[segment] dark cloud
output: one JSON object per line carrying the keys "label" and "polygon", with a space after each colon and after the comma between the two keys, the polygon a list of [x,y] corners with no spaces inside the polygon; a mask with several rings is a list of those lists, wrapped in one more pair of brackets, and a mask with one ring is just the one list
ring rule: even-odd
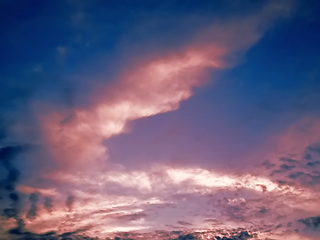
{"label": "dark cloud", "polygon": [[38,208],[37,204],[39,200],[39,194],[37,193],[31,193],[29,197],[29,202],[30,200],[31,205],[26,217],[30,219],[32,219],[36,217],[37,215]]}
{"label": "dark cloud", "polygon": [[18,213],[16,208],[7,208],[3,209],[2,215],[5,217],[9,218],[13,218],[17,217],[17,215]]}
{"label": "dark cloud", "polygon": [[308,153],[306,155],[305,153],[304,159],[309,160],[313,159],[312,158],[312,155]]}
{"label": "dark cloud", "polygon": [[11,201],[10,207],[6,208],[3,209],[3,216],[7,217],[8,218],[17,218],[19,211],[19,202],[20,198],[18,194],[15,192],[13,192],[9,194],[9,198]]}
{"label": "dark cloud", "polygon": [[295,165],[282,164],[282,166],[281,164],[278,170],[274,170],[271,174],[272,175],[276,174],[283,173],[287,172],[296,167],[295,166]]}
{"label": "dark cloud", "polygon": [[73,196],[68,196],[68,197],[66,201],[66,207],[67,207],[69,212],[73,211],[72,210],[75,199],[75,197]]}
{"label": "dark cloud", "polygon": [[251,236],[247,231],[244,231],[242,232],[237,235],[229,237],[225,237],[225,236],[223,237],[217,236],[213,239],[220,240],[245,240],[251,238],[252,238],[252,234]]}
{"label": "dark cloud", "polygon": [[9,232],[9,234],[15,235],[19,235],[25,232],[26,231],[25,228],[25,224],[23,219],[18,219],[16,223],[16,227],[12,229],[11,229],[7,232]]}
{"label": "dark cloud", "polygon": [[129,214],[118,214],[112,215],[111,213],[110,217],[120,220],[125,221],[134,221],[138,220],[147,216],[147,214],[143,212],[139,213]]}
{"label": "dark cloud", "polygon": [[269,176],[276,179],[277,182],[282,185],[298,185],[310,188],[316,187],[320,186],[320,156],[319,154],[320,150],[319,143],[317,142],[306,147],[301,157],[297,156],[296,155],[295,159],[288,157],[281,157],[277,160],[271,161],[267,160],[262,164],[266,169],[270,171]]}
{"label": "dark cloud", "polygon": [[5,189],[9,191],[13,191],[20,175],[20,171],[15,167],[13,162],[17,155],[22,152],[25,148],[26,147],[20,146],[7,146],[0,149],[0,163],[2,167],[6,170],[7,170],[7,176],[6,178],[2,180],[1,184]]}
{"label": "dark cloud", "polygon": [[297,221],[303,224],[309,229],[316,230],[320,230],[320,216],[316,216],[318,217],[310,217],[305,219],[301,219]]}
{"label": "dark cloud", "polygon": [[288,178],[294,179],[296,181],[301,184],[305,186],[315,186],[320,184],[320,173],[318,172],[313,173],[299,172],[295,172],[289,175],[288,174]]}
{"label": "dark cloud", "polygon": [[310,217],[298,220],[299,223],[303,224],[304,228],[299,231],[301,235],[304,235],[310,238],[311,239],[315,239],[315,240],[319,239],[320,231],[320,216],[315,216],[317,217]]}
{"label": "dark cloud", "polygon": [[44,202],[44,207],[48,212],[52,212],[53,208],[53,200],[49,197],[45,197]]}
{"label": "dark cloud", "polygon": [[188,222],[182,221],[178,221],[177,223],[181,225],[183,225],[187,226],[194,225]]}
{"label": "dark cloud", "polygon": [[[7,175],[4,179],[1,179],[0,186],[0,191],[4,196],[8,196],[6,199],[6,197],[2,200],[8,200],[6,201],[1,201],[2,215],[7,218],[14,218],[18,221],[18,216],[20,209],[20,198],[18,193],[16,190],[16,185],[20,176],[20,172],[15,166],[14,161],[18,154],[25,150],[25,147],[17,145],[18,146],[7,146],[0,149],[0,166],[5,170]],[[7,205],[9,201],[9,206]]]}
{"label": "dark cloud", "polygon": [[275,167],[276,165],[272,163],[268,160],[265,160],[262,164],[262,166],[266,168],[267,169],[269,169]]}
{"label": "dark cloud", "polygon": [[305,149],[304,154],[304,159],[308,161],[315,161],[320,160],[320,148],[319,144],[320,144],[319,142],[315,142],[317,143],[314,143],[310,145]]}
{"label": "dark cloud", "polygon": [[18,203],[20,199],[19,195],[15,192],[13,192],[9,194],[9,198],[15,203]]}
{"label": "dark cloud", "polygon": [[307,163],[306,166],[311,167],[318,167],[320,165],[320,161],[315,161],[311,162],[311,161]]}
{"label": "dark cloud", "polygon": [[85,236],[80,235],[77,233],[80,233],[87,230],[88,229],[79,229],[71,232],[67,232],[60,234],[55,233],[57,232],[51,231],[45,233],[39,234],[26,230],[23,222],[20,222],[20,225],[8,231],[7,238],[9,240],[24,240],[28,239],[29,240],[71,240],[75,239],[80,240],[97,240],[97,238],[92,238]]}
{"label": "dark cloud", "polygon": [[191,234],[186,234],[188,235],[183,235],[179,236],[176,240],[194,240],[197,238]]}
{"label": "dark cloud", "polygon": [[298,161],[290,158],[287,158],[283,157],[278,160],[291,164],[298,163]]}
{"label": "dark cloud", "polygon": [[77,229],[77,230],[69,232],[66,232],[60,235],[62,237],[66,237],[64,238],[68,237],[71,237],[78,233],[88,230],[89,229]]}
{"label": "dark cloud", "polygon": [[315,145],[312,145],[308,147],[307,146],[306,152],[309,152],[311,155],[313,153],[320,154],[320,146],[317,145],[319,144]]}
{"label": "dark cloud", "polygon": [[294,166],[296,165],[292,165],[282,164],[280,167],[280,169],[284,171],[285,172],[290,170],[296,167]]}

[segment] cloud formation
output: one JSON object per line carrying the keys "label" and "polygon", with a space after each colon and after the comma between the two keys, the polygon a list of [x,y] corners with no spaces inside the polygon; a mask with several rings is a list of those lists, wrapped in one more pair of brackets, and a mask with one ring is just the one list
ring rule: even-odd
{"label": "cloud formation", "polygon": [[174,51],[169,53],[153,53],[144,60],[134,59],[129,62],[133,63],[120,72],[111,85],[104,86],[92,96],[94,104],[88,109],[75,108],[68,112],[59,112],[53,111],[40,119],[44,135],[45,146],[54,160],[59,159],[65,168],[73,163],[77,165],[94,161],[105,160],[107,156],[107,148],[101,143],[111,137],[125,132],[130,121],[159,114],[177,109],[182,101],[191,97],[194,88],[203,84],[208,76],[208,70],[225,68],[233,64],[228,58],[234,58],[239,52],[243,52],[260,39],[266,28],[277,18],[287,14],[290,5],[271,2],[255,13],[245,16],[240,20],[236,19],[227,20],[222,24],[214,22],[203,30],[198,32],[190,41]]}
{"label": "cloud formation", "polygon": [[[317,218],[310,215],[319,215],[318,204],[319,193],[312,191],[318,188],[320,177],[319,145],[319,122],[317,118],[304,119],[274,138],[283,152],[271,157],[254,172],[237,174],[237,169],[228,171],[216,171],[194,166],[185,167],[182,162],[175,165],[165,164],[147,164],[139,170],[114,163],[108,155],[108,142],[111,138],[128,132],[133,121],[177,110],[182,102],[190,99],[196,89],[214,80],[214,73],[234,67],[242,60],[247,50],[256,44],[275,22],[292,14],[292,4],[287,1],[270,1],[244,13],[218,18],[196,15],[188,16],[180,25],[186,29],[186,39],[166,48],[162,45],[147,53],[137,54],[134,50],[130,51],[112,74],[106,73],[97,81],[95,77],[77,81],[61,77],[44,83],[35,79],[33,86],[22,87],[26,95],[15,97],[7,96],[21,112],[12,112],[10,107],[3,109],[4,122],[11,122],[2,133],[0,155],[2,170],[8,175],[0,182],[5,196],[2,213],[3,231],[12,236],[66,237],[84,233],[92,237],[116,237],[115,232],[144,232],[154,239],[173,236],[177,239],[195,239],[202,234],[219,239],[238,239],[290,236],[294,239],[308,234],[299,233],[300,223],[309,231],[318,231]],[[76,11],[68,20],[71,26],[82,33],[90,30],[92,26],[84,24],[91,16],[85,13],[85,4],[71,2]],[[66,44],[60,44],[54,48],[55,54],[63,60],[59,64],[63,65],[73,53],[72,48]],[[24,145],[29,147],[22,158],[15,157]],[[33,74],[45,74],[45,63],[41,70],[33,67]],[[148,22],[132,29],[148,29]],[[81,33],[76,42],[85,41]],[[209,229],[213,228],[220,229],[221,233]],[[202,27],[197,26],[202,21],[206,22]],[[194,25],[190,24],[191,19],[196,21]],[[163,228],[164,232],[154,232]],[[123,53],[129,48],[124,47]],[[83,23],[85,28],[79,28]]]}

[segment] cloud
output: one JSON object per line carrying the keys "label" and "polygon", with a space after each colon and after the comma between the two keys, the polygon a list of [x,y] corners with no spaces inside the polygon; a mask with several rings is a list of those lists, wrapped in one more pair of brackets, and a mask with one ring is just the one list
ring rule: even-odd
{"label": "cloud", "polygon": [[[269,176],[273,177],[282,183],[300,186],[307,187],[313,189],[319,189],[320,171],[320,166],[317,155],[317,152],[311,151],[309,149],[318,149],[314,146],[318,146],[319,142],[306,147],[304,151],[299,154],[295,154],[294,157],[284,157],[283,153],[279,159],[276,158],[272,161],[273,163],[268,162],[268,171],[271,171]],[[266,166],[266,162],[264,162],[263,166]]]}
{"label": "cloud", "polygon": [[[290,12],[290,6],[285,2],[280,3],[272,1],[256,11],[245,16],[231,17],[227,19],[213,19],[206,17],[209,21],[205,26],[189,35],[188,39],[174,49],[165,50],[160,47],[144,56],[128,54],[123,64],[112,77],[107,76],[92,91],[82,92],[86,85],[91,79],[74,82],[63,79],[54,79],[55,89],[48,82],[31,87],[37,94],[26,93],[27,104],[22,106],[31,116],[27,118],[22,114],[6,114],[15,120],[10,128],[10,141],[34,146],[24,156],[26,160],[16,166],[11,163],[17,147],[2,147],[1,152],[1,165],[9,173],[3,184],[9,192],[11,207],[4,210],[6,217],[17,219],[16,228],[10,228],[10,234],[32,236],[31,230],[43,236],[56,235],[70,236],[82,228],[88,234],[93,236],[98,232],[104,237],[117,230],[155,230],[155,227],[180,225],[187,226],[208,226],[204,219],[217,219],[232,228],[235,224],[249,226],[251,221],[264,222],[267,215],[270,222],[288,221],[285,215],[304,208],[291,206],[315,195],[306,189],[288,185],[281,185],[267,177],[260,177],[253,174],[239,175],[213,171],[194,167],[187,168],[170,166],[148,165],[144,169],[135,171],[125,167],[118,166],[109,159],[106,141],[115,136],[128,132],[130,123],[135,120],[177,110],[181,103],[192,96],[195,88],[202,86],[212,77],[211,73],[234,66],[248,49],[257,42],[272,23]],[[18,193],[29,195],[30,209],[19,208],[20,201]],[[296,169],[296,163],[281,164],[279,174],[286,174]],[[55,51],[62,57],[69,53],[69,46],[60,45]],[[84,20],[84,15],[72,15],[72,21],[76,24]],[[247,238],[249,233],[239,233],[235,238]],[[23,180],[18,185],[21,170],[23,170]],[[185,215],[192,216],[189,221],[183,221]],[[272,170],[276,164],[266,164]],[[284,143],[292,137],[284,137]],[[81,100],[75,99],[74,96],[80,96]],[[318,163],[309,161],[309,165]],[[187,233],[182,238],[189,238]],[[182,24],[186,29],[190,26]],[[200,210],[198,202],[202,203]],[[315,151],[312,147],[309,152]]]}
{"label": "cloud", "polygon": [[29,211],[27,213],[26,217],[30,219],[35,218],[37,216],[38,208],[37,203],[38,205],[39,198],[39,194],[36,193],[32,193],[31,195],[30,193],[29,200],[31,204]]}
{"label": "cloud", "polygon": [[49,213],[52,212],[53,208],[53,202],[52,204],[53,200],[49,197],[46,197],[44,202],[44,206],[45,208]]}
{"label": "cloud", "polygon": [[[20,172],[15,166],[14,159],[15,161],[18,155],[26,148],[22,146],[7,146],[0,149],[0,161],[1,165],[7,172],[7,177],[1,179],[0,186],[0,192],[2,196],[6,196],[2,199],[1,212],[2,210],[1,216],[8,218],[12,218],[19,222],[19,214],[21,206],[20,196],[17,190],[16,191],[16,186],[19,180]],[[4,200],[6,200],[7,204],[3,203]]]}
{"label": "cloud", "polygon": [[193,231],[189,233],[182,231],[173,231],[169,232],[165,231],[158,231],[155,233],[146,233],[142,234],[136,233],[118,233],[114,239],[128,238],[137,239],[141,238],[156,239],[166,239],[168,238],[176,240],[190,240],[201,239],[206,238],[204,239],[225,240],[244,240],[249,239],[253,237],[248,231],[238,229],[234,229],[229,231],[210,230],[204,231]]}
{"label": "cloud", "polygon": [[[249,228],[254,223],[258,226],[269,224],[261,229],[266,232],[268,228],[276,229],[279,224],[286,225],[289,221],[304,216],[304,211],[312,206],[316,207],[316,202],[309,202],[312,198],[317,199],[317,194],[307,190],[284,185],[280,185],[267,179],[260,178],[253,176],[226,175],[196,168],[182,169],[166,166],[155,166],[153,171],[111,171],[103,171],[103,175],[96,173],[90,176],[78,175],[73,174],[68,176],[64,174],[63,182],[69,189],[73,189],[72,211],[67,211],[65,202],[55,202],[55,210],[49,213],[45,207],[38,205],[37,217],[26,222],[29,229],[38,233],[52,231],[52,226],[59,226],[62,222],[60,233],[64,231],[72,231],[76,228],[84,228],[88,226],[95,226],[85,232],[90,235],[95,231],[99,231],[102,238],[108,236],[119,227],[126,225],[129,230],[147,230],[152,231],[157,229],[188,228],[192,226],[203,228],[229,229],[235,226]],[[108,187],[113,182],[117,182],[118,192],[114,191]],[[64,193],[60,193],[59,199],[63,198]],[[215,221],[204,221],[209,218]]]}
{"label": "cloud", "polygon": [[306,227],[311,229],[314,230],[320,230],[320,217],[311,217],[304,219],[300,219],[299,222],[303,223]]}
{"label": "cloud", "polygon": [[[102,143],[102,141],[125,131],[128,122],[140,118],[154,115],[160,113],[175,110],[180,102],[190,97],[192,93],[192,87],[196,86],[202,80],[200,76],[204,68],[211,66],[215,66],[214,59],[210,59],[208,49],[203,50],[189,50],[178,55],[170,56],[164,59],[155,60],[137,67],[133,70],[124,73],[111,89],[113,89],[102,96],[111,95],[113,99],[101,99],[98,104],[89,110],[76,110],[72,118],[65,123],[63,123],[65,116],[58,114],[52,114],[43,119],[44,123],[43,127],[46,134],[47,143],[55,159],[63,156],[66,162],[72,163],[72,160],[78,163],[84,163],[101,158],[106,158],[106,150]],[[210,51],[219,55],[220,50],[215,48]],[[86,144],[90,141],[90,145]]]}
{"label": "cloud", "polygon": [[73,196],[68,196],[68,197],[66,201],[66,207],[67,207],[69,212],[73,211],[72,210],[75,199],[75,197]]}
{"label": "cloud", "polygon": [[302,233],[301,234],[309,239],[317,239],[319,235],[320,229],[320,217],[318,216],[316,217],[310,217],[303,219],[299,219],[298,222],[303,224],[304,225],[304,229],[302,229]]}
{"label": "cloud", "polygon": [[[26,223],[29,229],[39,233],[52,230],[52,226],[56,226],[63,222],[63,226],[59,232],[72,231],[77,227],[95,226],[93,231],[103,231],[100,236],[107,236],[119,226],[126,224],[129,230],[138,230],[158,228],[165,223],[174,227],[176,223],[187,222],[196,226],[210,227],[223,228],[236,225],[248,228],[254,223],[262,227],[259,234],[270,229],[278,234],[282,234],[286,228],[277,228],[281,223],[284,227],[289,222],[306,216],[317,211],[318,194],[303,184],[278,183],[278,174],[273,174],[270,178],[256,176],[251,174],[243,175],[211,171],[205,169],[192,167],[184,168],[162,165],[151,166],[146,170],[130,170],[123,167],[86,173],[81,172],[68,174],[62,171],[46,176],[54,182],[62,182],[65,187],[55,191],[41,188],[37,190],[44,196],[56,196],[55,211],[48,212],[45,206],[38,205],[37,217]],[[266,164],[270,173],[279,167],[279,175],[284,176],[303,167],[307,168],[309,162],[318,154],[315,145],[311,145],[301,154],[302,158],[279,157],[277,162]],[[37,189],[20,185],[16,187],[29,193]],[[208,218],[218,221],[206,222]],[[186,215],[190,217],[189,221],[184,220]],[[310,154],[309,158],[304,157],[306,153]],[[91,230],[87,230],[87,234],[92,234]],[[179,227],[187,227],[181,223]],[[112,190],[113,185],[118,191]],[[294,230],[289,229],[293,235]],[[111,228],[105,228],[106,224]],[[62,202],[61,199],[68,199]],[[262,224],[271,224],[266,226]]]}
{"label": "cloud", "polygon": [[7,146],[0,149],[0,157],[2,166],[7,170],[7,177],[3,180],[2,184],[7,191],[13,191],[18,180],[20,173],[20,172],[15,166],[14,168],[13,160],[16,155],[21,152],[23,148],[20,146]]}
{"label": "cloud", "polygon": [[[295,224],[294,230],[301,239],[317,239],[318,231],[317,225],[318,217],[308,217],[311,215],[318,215],[318,195],[307,194],[305,191],[318,192],[319,188],[320,173],[319,158],[319,119],[315,117],[305,117],[290,126],[280,134],[277,141],[278,147],[277,151],[273,154],[269,154],[268,159],[262,163],[263,168],[265,169],[270,180],[278,182],[280,186],[294,186],[294,188],[302,190],[301,194],[304,195],[305,200],[295,203],[304,205],[303,208],[294,205],[290,207],[296,210],[298,214],[292,215],[292,221],[297,221],[300,225]],[[283,199],[287,204],[291,201],[289,196],[288,195]],[[291,223],[287,227],[291,229],[292,225]]]}

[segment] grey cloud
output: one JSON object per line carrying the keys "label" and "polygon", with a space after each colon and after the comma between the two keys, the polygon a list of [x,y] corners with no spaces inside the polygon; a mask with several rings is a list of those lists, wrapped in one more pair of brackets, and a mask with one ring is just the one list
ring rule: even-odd
{"label": "grey cloud", "polygon": [[262,166],[266,168],[267,169],[269,169],[275,167],[276,165],[272,163],[268,160],[265,160],[262,164]]}
{"label": "grey cloud", "polygon": [[188,222],[182,221],[178,221],[177,223],[181,225],[188,225],[186,226],[194,225]]}
{"label": "grey cloud", "polygon": [[13,191],[20,175],[20,171],[14,166],[13,162],[17,155],[17,154],[21,153],[24,148],[21,146],[7,146],[0,149],[0,162],[2,167],[6,170],[7,170],[7,176],[3,181],[2,179],[1,185],[8,191]]}
{"label": "grey cloud", "polygon": [[16,228],[10,229],[6,235],[6,239],[15,240],[23,240],[27,239],[34,240],[65,240],[70,239],[70,240],[74,239],[81,240],[97,240],[97,238],[92,238],[85,236],[79,235],[79,232],[80,233],[87,230],[88,229],[78,229],[74,231],[70,232],[65,232],[61,234],[56,233],[55,231],[51,231],[44,233],[41,234],[32,232],[27,230],[23,221],[24,220],[20,220],[18,223]]}
{"label": "grey cloud", "polygon": [[12,207],[14,208],[7,208],[3,209],[2,216],[9,218],[14,218],[16,217],[18,213],[16,209],[17,208]]}
{"label": "grey cloud", "polygon": [[313,161],[320,160],[320,148],[319,144],[320,144],[319,142],[315,142],[317,143],[312,144],[305,149],[304,154],[304,159],[308,161]]}
{"label": "grey cloud", "polygon": [[29,197],[29,202],[30,200],[31,205],[26,217],[30,219],[32,219],[36,217],[37,216],[38,208],[37,204],[39,200],[39,194],[37,193],[31,193]]}
{"label": "grey cloud", "polygon": [[315,216],[317,217],[310,217],[302,219],[299,219],[297,222],[302,224],[305,227],[302,229],[300,229],[299,233],[304,236],[306,236],[309,238],[307,239],[312,239],[316,240],[319,239],[320,229],[320,216]]}
{"label": "grey cloud", "polygon": [[[9,197],[6,199],[2,199],[2,216],[9,218],[15,218],[17,221],[20,210],[20,198],[18,193],[16,190],[16,185],[20,176],[20,172],[15,166],[14,162],[18,155],[25,150],[25,146],[16,145],[18,146],[8,146],[0,148],[0,166],[7,172],[7,176],[1,180],[0,185],[0,193],[5,196]],[[9,201],[9,206],[3,202],[5,200]]]}
{"label": "grey cloud", "polygon": [[306,155],[305,153],[304,159],[309,160],[313,159],[312,158],[312,155],[308,153]]}
{"label": "grey cloud", "polygon": [[112,214],[108,215],[108,217],[123,221],[130,222],[130,221],[134,221],[138,220],[147,216],[147,214],[143,212],[139,213],[129,214]]}
{"label": "grey cloud", "polygon": [[186,234],[188,235],[183,235],[179,236],[176,240],[196,240],[196,237],[191,234]]}
{"label": "grey cloud", "polygon": [[292,164],[297,163],[298,163],[298,161],[294,159],[282,157],[283,158],[278,159],[281,161]]}
{"label": "grey cloud", "polygon": [[317,145],[319,144],[315,145],[312,145],[307,148],[306,151],[312,154],[313,153],[315,153],[320,154],[320,146]]}
{"label": "grey cloud", "polygon": [[68,196],[68,198],[66,200],[66,207],[67,207],[69,212],[71,212],[73,208],[74,200],[75,202],[75,197],[73,196]]}
{"label": "grey cloud", "polygon": [[287,176],[292,179],[298,180],[298,182],[305,186],[312,186],[319,185],[320,183],[320,173],[314,173],[316,174],[301,172],[295,172]]}
{"label": "grey cloud", "polygon": [[320,216],[316,216],[318,217],[310,217],[305,219],[301,219],[297,221],[301,223],[302,223],[309,229],[316,230],[320,230]]}
{"label": "grey cloud", "polygon": [[287,172],[296,167],[295,165],[281,164],[283,165],[280,165],[279,169],[275,170],[270,174],[272,175],[282,173],[283,173]]}
{"label": "grey cloud", "polygon": [[53,208],[53,202],[52,198],[48,197],[46,197],[44,201],[44,207],[48,212],[52,212]]}
{"label": "grey cloud", "polygon": [[269,176],[277,181],[281,185],[296,185],[311,188],[320,186],[320,157],[319,152],[320,150],[319,143],[317,142],[306,147],[302,155],[303,156],[296,156],[295,159],[288,157],[281,157],[277,160],[271,161],[267,160],[261,165],[271,172]]}
{"label": "grey cloud", "polygon": [[224,237],[216,236],[215,239],[218,240],[245,240],[253,237],[252,236],[252,235],[247,232],[248,231],[244,231],[242,232],[237,235],[229,237]]}
{"label": "grey cloud", "polygon": [[315,161],[311,162],[311,161],[306,164],[308,167],[316,167],[320,165],[320,161]]}
{"label": "grey cloud", "polygon": [[280,167],[280,169],[284,171],[288,171],[296,167],[294,166],[296,165],[292,165],[282,164]]}

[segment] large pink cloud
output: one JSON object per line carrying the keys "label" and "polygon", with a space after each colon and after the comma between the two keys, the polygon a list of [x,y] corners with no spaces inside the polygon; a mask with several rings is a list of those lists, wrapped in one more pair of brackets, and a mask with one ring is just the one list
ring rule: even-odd
{"label": "large pink cloud", "polygon": [[61,159],[66,166],[72,162],[76,162],[77,164],[90,163],[95,160],[106,158],[106,151],[102,143],[102,141],[118,134],[125,132],[129,121],[162,113],[174,110],[178,108],[180,102],[189,98],[192,94],[192,89],[204,80],[203,74],[205,69],[210,68],[222,68],[221,56],[225,55],[225,50],[214,46],[194,48],[192,48],[158,59],[154,59],[150,62],[142,63],[132,69],[126,70],[120,74],[114,85],[107,88],[104,93],[94,97],[97,103],[90,109],[75,109],[72,118],[63,123],[65,116],[59,113],[52,113],[45,117],[43,127],[46,134],[46,140],[49,147],[49,151],[54,155],[53,159]]}

